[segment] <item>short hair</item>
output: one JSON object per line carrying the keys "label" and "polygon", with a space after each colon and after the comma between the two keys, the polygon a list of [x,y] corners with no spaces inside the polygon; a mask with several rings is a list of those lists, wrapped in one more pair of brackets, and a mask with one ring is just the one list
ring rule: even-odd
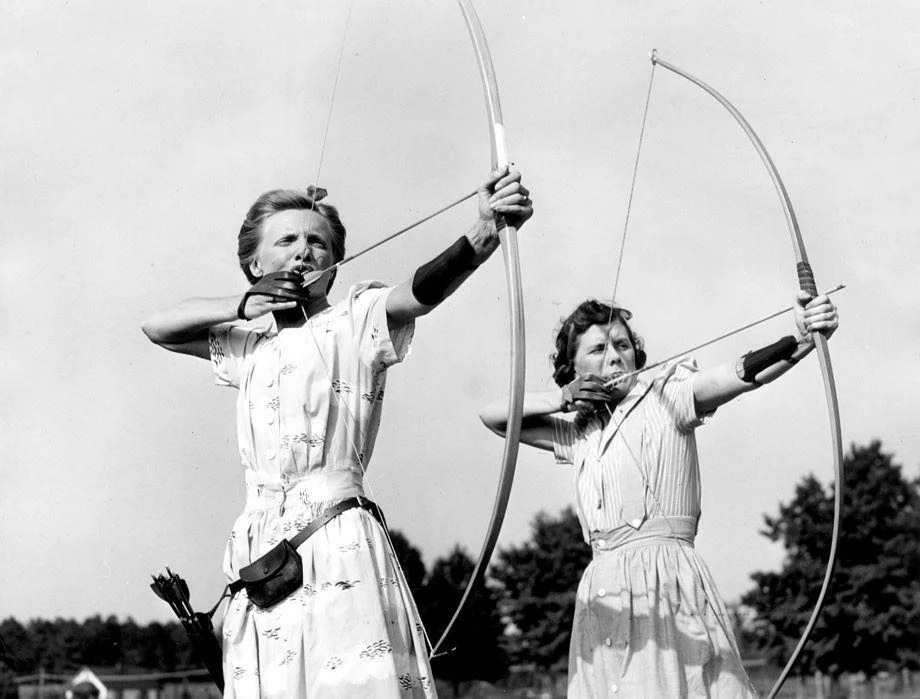
{"label": "short hair", "polygon": [[606,325],[618,322],[624,326],[636,356],[636,368],[640,369],[645,366],[647,359],[643,339],[635,334],[629,323],[632,313],[626,309],[600,302],[594,299],[588,299],[580,304],[562,323],[555,340],[555,352],[550,356],[554,366],[553,378],[558,386],[563,387],[575,379],[574,360],[580,337],[593,325]]}
{"label": "short hair", "polygon": [[250,266],[256,255],[262,234],[262,225],[273,214],[287,210],[311,210],[324,217],[329,223],[333,231],[332,252],[335,263],[339,261],[345,256],[345,246],[346,230],[335,207],[319,201],[326,196],[325,190],[311,186],[304,192],[297,190],[283,189],[271,190],[261,195],[249,209],[238,236],[238,256],[240,267],[251,285],[260,279],[252,273]]}

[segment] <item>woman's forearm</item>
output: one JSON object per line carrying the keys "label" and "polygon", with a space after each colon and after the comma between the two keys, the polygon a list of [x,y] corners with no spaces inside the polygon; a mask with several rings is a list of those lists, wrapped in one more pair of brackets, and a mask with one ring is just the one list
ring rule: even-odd
{"label": "woman's forearm", "polygon": [[[525,422],[530,418],[536,418],[563,411],[563,398],[561,388],[544,392],[531,392],[525,393],[523,405],[522,418]],[[508,398],[502,398],[488,404],[481,409],[479,415],[483,423],[491,430],[497,434],[504,436],[507,426]]]}
{"label": "woman's forearm", "polygon": [[754,381],[744,381],[739,374],[739,363],[744,362],[744,356],[736,362],[717,366],[700,372],[694,382],[694,395],[697,411],[701,413],[708,413],[727,403],[740,395],[777,380],[814,349],[814,342],[810,335],[799,339],[796,347],[789,359],[780,359],[760,371],[753,377]]}
{"label": "woman's forearm", "polygon": [[184,301],[170,309],[155,314],[142,322],[142,330],[151,341],[157,344],[179,344],[199,339],[211,327],[237,319],[237,309],[240,299],[239,295],[220,298],[197,298]]}

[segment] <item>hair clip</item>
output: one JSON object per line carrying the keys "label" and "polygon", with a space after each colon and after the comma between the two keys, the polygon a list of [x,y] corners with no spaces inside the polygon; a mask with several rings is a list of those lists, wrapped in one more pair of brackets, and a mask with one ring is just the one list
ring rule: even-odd
{"label": "hair clip", "polygon": [[312,185],[308,185],[306,189],[307,195],[316,202],[319,202],[327,196],[327,190],[323,188]]}

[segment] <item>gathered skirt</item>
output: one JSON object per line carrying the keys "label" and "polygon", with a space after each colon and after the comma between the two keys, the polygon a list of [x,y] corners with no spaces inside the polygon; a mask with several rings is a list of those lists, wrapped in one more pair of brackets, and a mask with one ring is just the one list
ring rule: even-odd
{"label": "gathered skirt", "polygon": [[615,697],[660,698],[707,697],[748,699],[757,696],[743,668],[727,612],[710,573],[690,542],[658,537],[604,551],[595,547],[595,557],[586,569],[578,587],[569,663],[568,697],[583,699]]}
{"label": "gathered skirt", "polygon": [[[273,698],[282,699],[358,698],[377,697],[384,699],[429,698],[436,696],[422,624],[404,578],[396,565],[382,526],[365,510],[356,507],[335,518],[297,548],[303,562],[303,587],[278,604],[264,610],[253,605],[243,590],[231,599],[223,622],[225,697],[233,699]],[[296,498],[288,497],[289,509],[270,507],[249,509],[238,519],[228,542],[225,570],[231,580],[238,576],[238,570],[274,546],[283,537],[290,538],[330,502],[297,507]]]}

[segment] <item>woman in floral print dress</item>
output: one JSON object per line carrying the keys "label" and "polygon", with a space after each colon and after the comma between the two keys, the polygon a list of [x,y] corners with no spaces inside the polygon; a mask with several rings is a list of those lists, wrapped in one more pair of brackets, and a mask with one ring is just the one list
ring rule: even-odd
{"label": "woman in floral print dress", "polygon": [[[455,289],[497,248],[496,211],[519,227],[533,214],[529,194],[516,171],[496,171],[479,188],[479,220],[464,237],[402,284],[391,288],[375,281],[353,285],[343,300],[333,305],[326,298],[335,276],[334,270],[301,289],[302,275],[326,269],[344,257],[345,230],[334,207],[320,202],[323,190],[276,190],[262,195],[251,208],[239,234],[239,264],[253,286],[248,295],[186,301],[145,321],[142,329],[153,342],[167,349],[210,360],[217,384],[238,388],[237,431],[247,490],[246,507],[233,526],[223,561],[227,579],[237,580],[240,569],[294,535],[330,506],[364,493],[363,483],[380,421],[387,369],[407,356],[416,318],[427,313]],[[297,548],[303,562],[303,586],[276,605],[262,609],[250,602],[244,589],[231,598],[223,622],[225,697],[325,698],[330,697],[431,697],[436,695],[421,621],[382,525],[365,509],[353,508],[334,518]],[[231,321],[254,318],[273,313],[274,328],[257,329]]]}

